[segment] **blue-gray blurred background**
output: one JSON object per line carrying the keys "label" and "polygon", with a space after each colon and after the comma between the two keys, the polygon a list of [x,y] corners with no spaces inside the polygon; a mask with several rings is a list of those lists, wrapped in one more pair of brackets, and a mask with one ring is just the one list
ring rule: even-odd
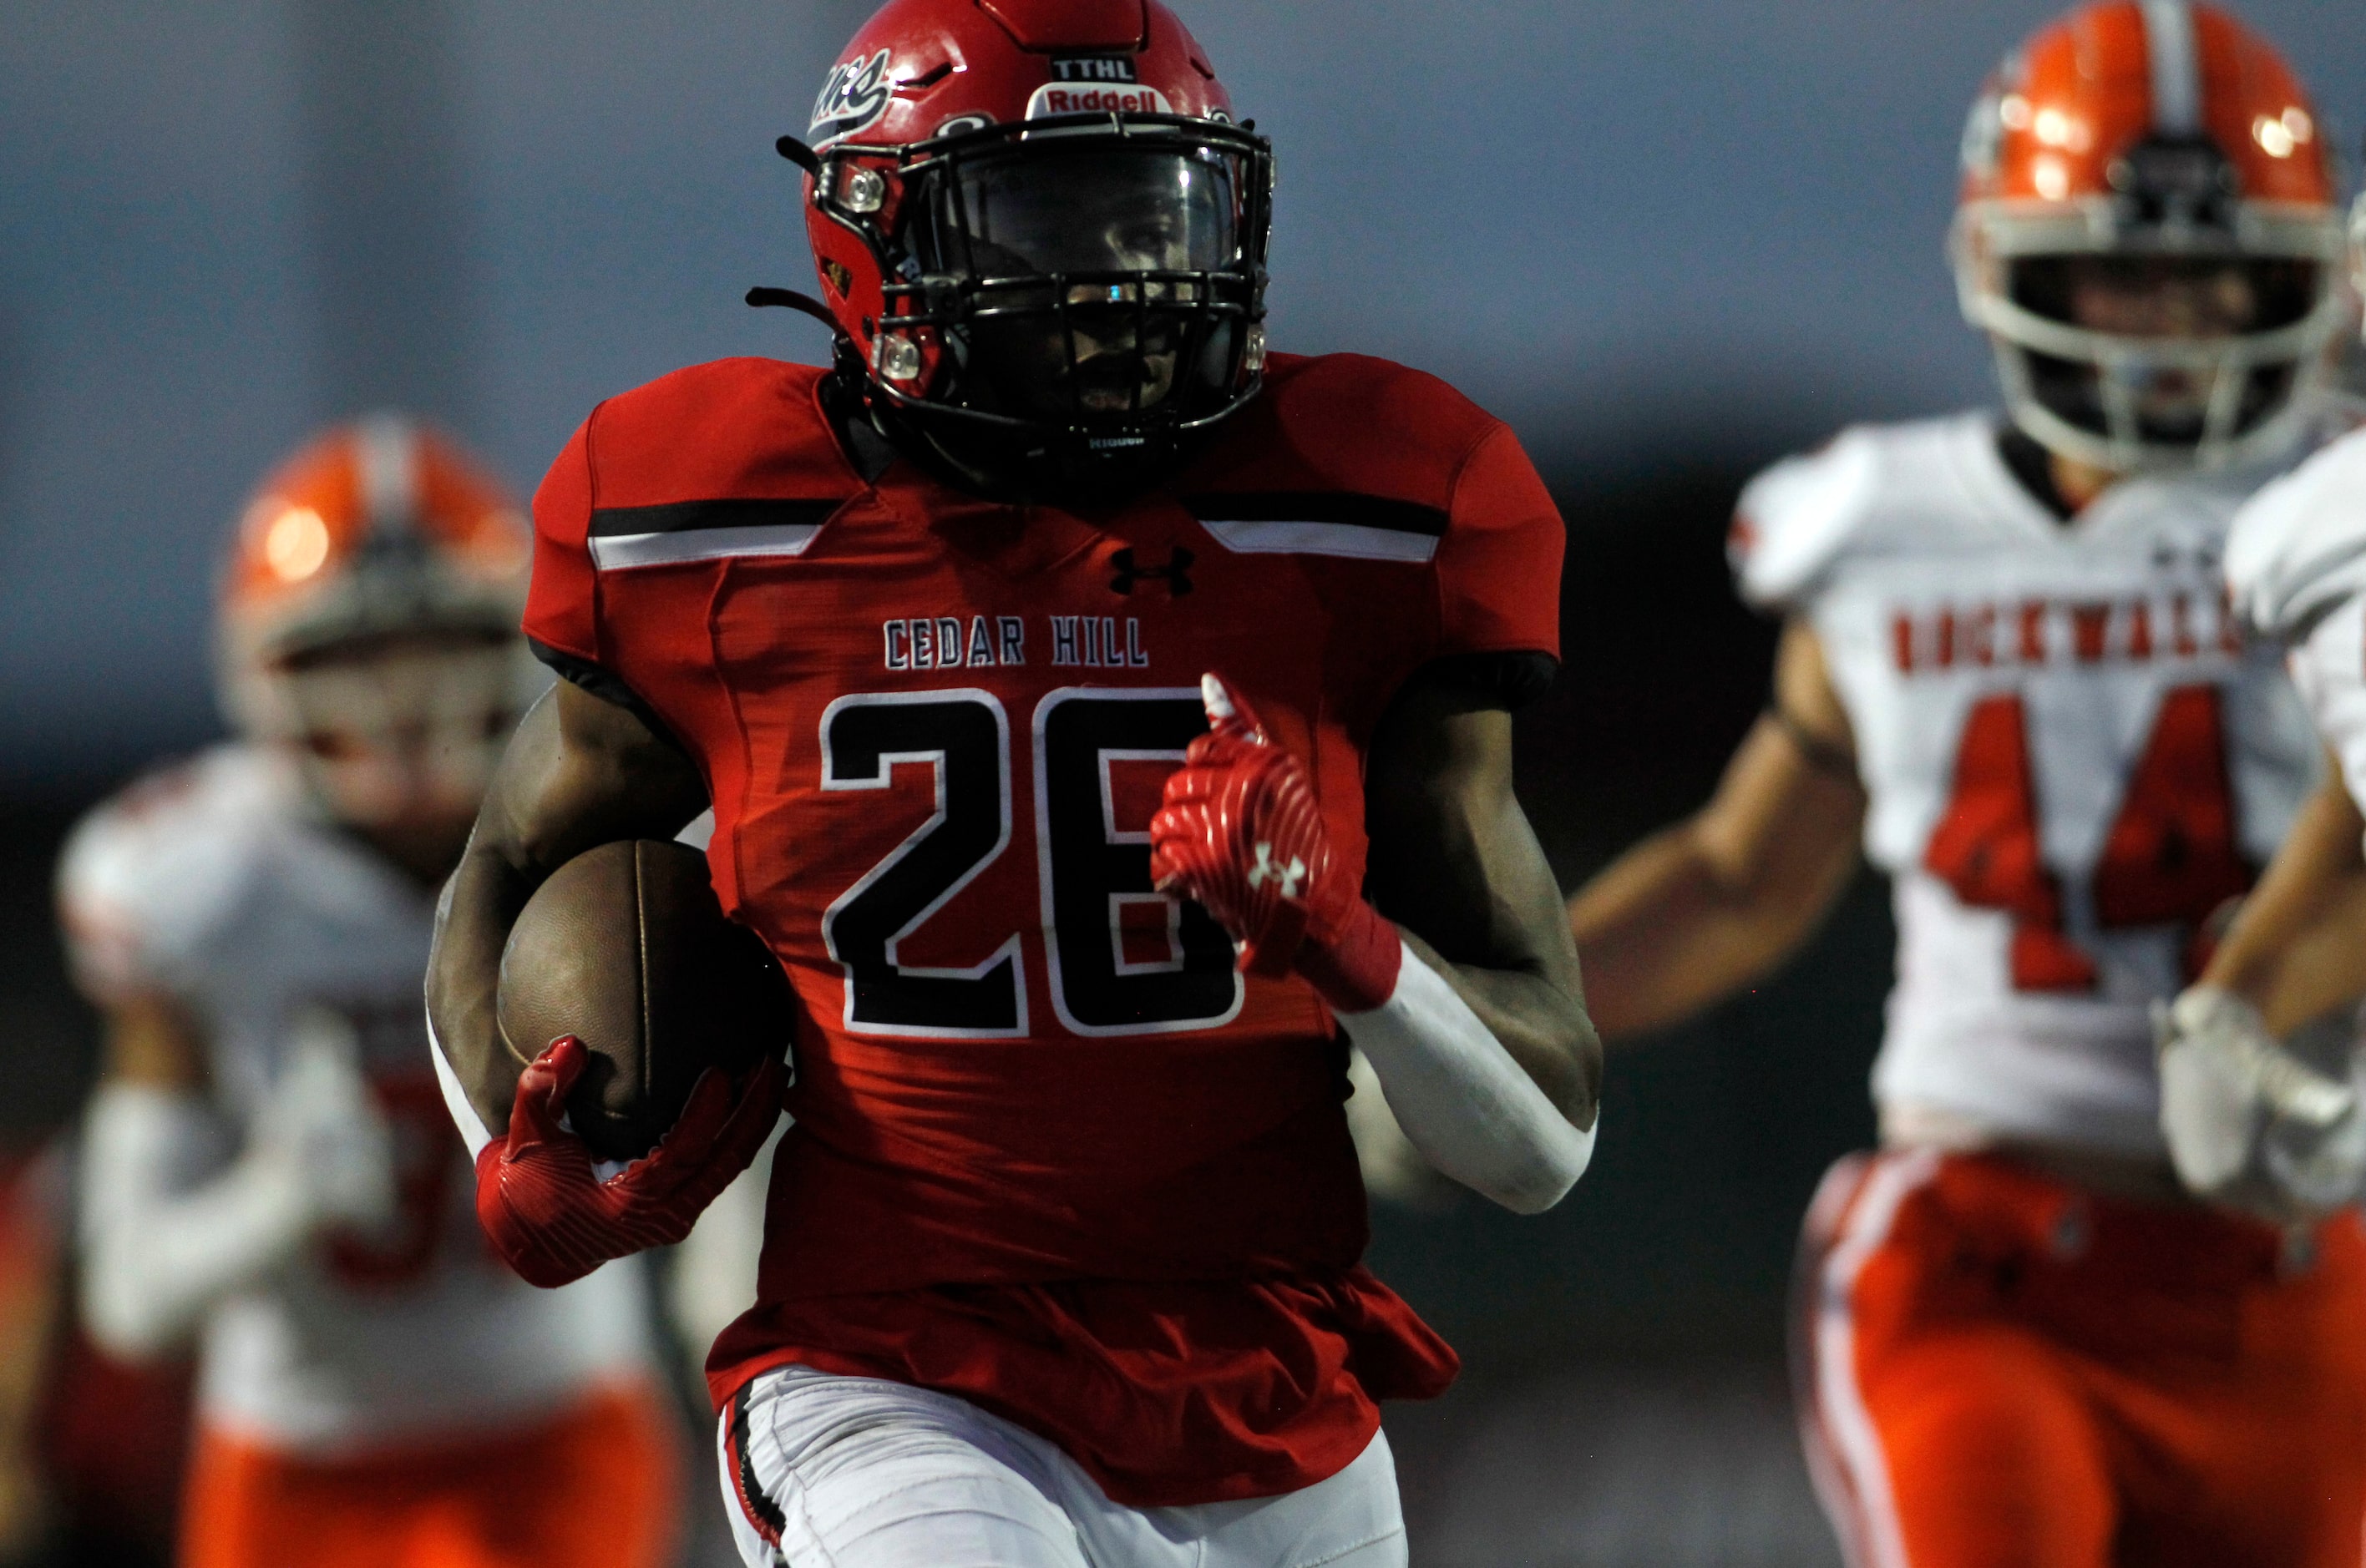
{"label": "blue-gray blurred background", "polygon": [[[66,1117],[88,1068],[89,1025],[59,981],[45,907],[48,857],[72,812],[145,762],[216,734],[207,638],[217,547],[248,486],[311,428],[381,403],[404,403],[446,422],[524,490],[596,399],[690,361],[743,353],[819,358],[817,327],[738,303],[751,283],[811,286],[789,169],[773,155],[868,5],[852,0],[12,0],[0,30],[0,1123],[19,1143]],[[1987,352],[1959,322],[1943,255],[1959,126],[1981,76],[2052,8],[2018,0],[1589,0],[1589,4],[1200,0],[1186,17],[1282,160],[1273,300],[1279,346],[1390,354],[1444,375],[1515,423],[1562,500],[1572,529],[1562,686],[1523,722],[1523,793],[1567,882],[1701,798],[1762,698],[1769,638],[1725,589],[1718,543],[1731,494],[1754,465],[1851,420],[1929,413],[1988,397]],[[1824,1562],[1831,1558],[1788,1442],[1781,1364],[1785,1277],[1795,1223],[1824,1163],[1871,1135],[1863,1091],[1889,956],[1880,890],[1868,882],[1788,975],[1696,1025],[1617,1057],[1596,1172],[1555,1215],[1521,1222],[1465,1208],[1382,1215],[1374,1260],[1466,1350],[1465,1387],[1393,1420],[1421,1563]],[[2354,0],[2259,0],[2244,13],[2286,47],[2338,128],[2366,124],[2366,21]]]}

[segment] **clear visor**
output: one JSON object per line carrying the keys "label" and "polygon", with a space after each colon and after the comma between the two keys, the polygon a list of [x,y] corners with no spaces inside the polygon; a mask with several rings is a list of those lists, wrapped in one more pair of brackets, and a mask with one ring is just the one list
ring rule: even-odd
{"label": "clear visor", "polygon": [[1055,142],[1022,144],[997,156],[961,160],[937,186],[935,208],[936,270],[983,280],[1122,274],[1200,273],[1227,268],[1238,263],[1237,204],[1232,160],[1213,151],[1099,145],[1064,150]]}
{"label": "clear visor", "polygon": [[1109,424],[1201,405],[1230,383],[1252,281],[1242,250],[1238,155],[1214,148],[1056,131],[1034,132],[986,153],[952,158],[930,183],[926,230],[916,246],[926,271],[950,283],[963,300],[960,324],[948,334],[968,406],[1031,420]]}
{"label": "clear visor", "polygon": [[2188,339],[2213,340],[2282,330],[2306,319],[2323,295],[2324,273],[2320,263],[2304,258],[2243,258],[2079,253],[2017,257],[2009,263],[2013,301],[2041,318],[2122,338],[2143,340]]}

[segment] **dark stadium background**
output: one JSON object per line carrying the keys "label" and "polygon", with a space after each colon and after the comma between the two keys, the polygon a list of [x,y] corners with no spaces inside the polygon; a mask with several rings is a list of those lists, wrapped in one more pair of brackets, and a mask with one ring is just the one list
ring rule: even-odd
{"label": "dark stadium background", "polygon": [[[215,544],[254,477],[312,426],[384,402],[422,409],[479,444],[523,490],[595,399],[692,360],[744,353],[817,357],[817,328],[737,303],[750,283],[811,286],[778,131],[798,131],[829,59],[870,6],[859,0],[16,0],[0,29],[0,1136],[22,1148],[69,1118],[91,1066],[91,1022],[63,987],[46,907],[50,856],[73,813],[134,768],[216,734],[206,640]],[[1958,127],[1979,78],[2052,5],[1876,0],[1538,0],[1441,7],[1412,0],[1199,0],[1185,15],[1281,156],[1274,330],[1281,348],[1383,353],[1443,374],[1516,425],[1570,521],[1561,685],[1522,722],[1522,792],[1566,883],[1701,799],[1761,700],[1772,633],[1732,601],[1720,550],[1732,494],[1753,467],[1850,420],[1937,412],[1988,396],[1986,352],[1959,323],[1942,252]],[[1375,1264],[1465,1350],[1467,1383],[1445,1403],[1392,1417],[1419,1564],[1831,1562],[1788,1434],[1781,1362],[1786,1270],[1797,1220],[1823,1166],[1871,1136],[1863,1082],[1876,1036],[1889,935],[1880,890],[1867,878],[1802,962],[1758,993],[1614,1060],[1596,1169],[1560,1212],[1527,1222],[1465,1205],[1379,1216]],[[2354,0],[2265,0],[2244,8],[2294,56],[2346,140],[2366,118],[2366,27]]]}

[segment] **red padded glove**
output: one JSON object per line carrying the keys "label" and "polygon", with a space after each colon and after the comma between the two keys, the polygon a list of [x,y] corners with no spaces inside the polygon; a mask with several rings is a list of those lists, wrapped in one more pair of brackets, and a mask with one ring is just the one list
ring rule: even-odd
{"label": "red padded glove", "polygon": [[1166,781],[1162,807],[1150,823],[1152,878],[1160,890],[1182,893],[1200,903],[1241,944],[1241,965],[1249,973],[1270,977],[1297,970],[1338,1011],[1359,1014],[1381,1005],[1394,991],[1403,948],[1396,928],[1361,898],[1358,885],[1335,857],[1307,770],[1296,756],[1272,742],[1256,717],[1219,677],[1211,674],[1201,680],[1211,732],[1191,742],[1181,767]]}
{"label": "red padded glove", "polygon": [[560,1123],[568,1093],[587,1065],[588,1052],[576,1036],[559,1037],[525,1070],[519,1080],[506,1137],[488,1144],[478,1158],[477,1208],[480,1225],[496,1250],[528,1283],[550,1289],[580,1279],[608,1260],[683,1239],[703,1210],[754,1160],[780,1114],[785,1072],[778,1059],[760,1064],[737,1094],[725,1074],[710,1070],[696,1082],[679,1121],[650,1153],[604,1182],[597,1178],[588,1148]]}

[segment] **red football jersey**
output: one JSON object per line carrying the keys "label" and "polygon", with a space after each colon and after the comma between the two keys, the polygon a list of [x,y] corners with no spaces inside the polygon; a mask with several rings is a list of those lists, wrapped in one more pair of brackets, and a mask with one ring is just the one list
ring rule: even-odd
{"label": "red football jersey", "polygon": [[758,1307],[720,1341],[711,1369],[717,1396],[785,1360],[946,1388],[1056,1438],[1121,1501],[1173,1503],[1276,1493],[1316,1481],[1353,1459],[1377,1425],[1374,1397],[1435,1394],[1452,1377],[1452,1353],[1357,1264],[1367,1240],[1365,1202],[1344,1116],[1344,1049],[1310,987],[1236,974],[1229,938],[1201,910],[1152,890],[1146,829],[1166,775],[1205,724],[1197,682],[1219,670],[1311,768],[1335,844],[1351,867],[1364,856],[1362,757],[1376,722],[1410,674],[1440,656],[1556,650],[1561,521],[1510,431],[1435,379],[1378,359],[1276,357],[1266,390],[1178,479],[1102,516],[982,502],[898,460],[868,483],[838,444],[810,367],[745,359],[691,368],[600,406],[538,493],[529,634],[575,679],[631,694],[697,761],[715,805],[710,864],[722,902],[777,952],[803,1001],[790,1135],[775,1165]]}

